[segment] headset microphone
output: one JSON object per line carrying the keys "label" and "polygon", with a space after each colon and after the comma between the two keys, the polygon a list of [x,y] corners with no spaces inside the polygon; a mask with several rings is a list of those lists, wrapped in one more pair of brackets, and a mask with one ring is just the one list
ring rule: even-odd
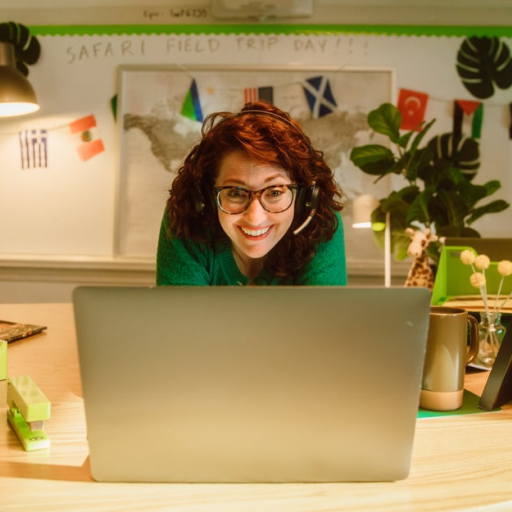
{"label": "headset microphone", "polygon": [[299,234],[302,230],[306,228],[316,214],[319,198],[319,194],[320,190],[317,186],[315,181],[313,181],[310,191],[310,198],[306,202],[306,207],[310,208],[309,214],[305,221],[297,228],[293,232],[294,236],[295,235]]}
{"label": "headset microphone", "polygon": [[294,235],[296,235],[306,228],[308,224],[309,224],[316,213],[316,208],[312,209],[311,209],[310,213],[306,220],[296,229],[293,232]]}

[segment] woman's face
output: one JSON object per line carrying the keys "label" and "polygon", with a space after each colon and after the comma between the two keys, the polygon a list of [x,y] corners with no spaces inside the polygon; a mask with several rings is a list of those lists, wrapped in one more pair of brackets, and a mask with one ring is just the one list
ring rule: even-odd
{"label": "woman's face", "polygon": [[[285,211],[278,213],[267,212],[262,206],[258,198],[253,197],[248,209],[239,214],[228,214],[218,208],[219,221],[223,230],[232,242],[234,251],[240,258],[259,259],[265,257],[269,252],[283,237],[291,226],[294,216],[294,208],[293,204]],[[274,185],[292,184],[287,171],[276,165],[257,163],[247,158],[242,152],[235,151],[226,155],[221,161],[218,175],[215,183],[215,187],[234,186],[240,186],[252,191],[256,191]]]}

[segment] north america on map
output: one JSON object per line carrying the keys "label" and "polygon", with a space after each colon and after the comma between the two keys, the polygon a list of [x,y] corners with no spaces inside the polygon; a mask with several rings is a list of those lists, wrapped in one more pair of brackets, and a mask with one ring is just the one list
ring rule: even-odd
{"label": "north america on map", "polygon": [[[176,113],[164,117],[153,114],[141,115],[126,113],[124,117],[124,130],[139,129],[149,140],[151,153],[166,171],[175,173],[188,152],[191,148],[200,138],[201,123],[186,118]],[[369,131],[365,112],[350,112],[338,111],[317,119],[303,119],[300,123],[305,133],[309,135],[315,148],[321,149],[324,153],[325,159],[333,169],[338,169],[347,160],[351,149],[358,144],[358,134]]]}

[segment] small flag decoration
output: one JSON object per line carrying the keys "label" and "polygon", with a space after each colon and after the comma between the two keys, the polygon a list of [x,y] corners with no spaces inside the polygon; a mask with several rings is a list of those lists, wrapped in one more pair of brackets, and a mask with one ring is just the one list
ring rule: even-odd
{"label": "small flag decoration", "polygon": [[402,116],[402,122],[399,129],[408,130],[420,129],[419,125],[424,121],[425,113],[428,101],[428,94],[406,89],[400,89],[397,106]]}
{"label": "small flag decoration", "polygon": [[322,117],[333,112],[337,109],[337,105],[331,89],[330,83],[327,77],[323,76],[318,76],[306,80],[303,84],[303,89],[313,118],[317,118]]}
{"label": "small flag decoration", "polygon": [[196,80],[192,79],[191,85],[183,103],[181,113],[182,116],[201,122],[204,120],[198,92]]}
{"label": "small flag decoration", "polygon": [[269,86],[263,87],[252,87],[244,89],[244,103],[250,102],[263,101],[273,105],[273,87]]}
{"label": "small flag decoration", "polygon": [[48,168],[48,133],[46,129],[33,129],[19,132],[19,137],[21,161],[22,169],[35,168]]}
{"label": "small flag decoration", "polygon": [[454,136],[459,137],[463,136],[462,129],[464,119],[470,120],[471,124],[471,138],[480,138],[481,134],[483,118],[483,105],[480,101],[462,100],[455,100],[454,105],[453,132]]}
{"label": "small flag decoration", "polygon": [[105,150],[102,140],[98,137],[95,115],[88,115],[69,124],[70,133],[77,136],[78,136],[80,143],[77,147],[77,152],[80,158],[85,161],[102,152]]}

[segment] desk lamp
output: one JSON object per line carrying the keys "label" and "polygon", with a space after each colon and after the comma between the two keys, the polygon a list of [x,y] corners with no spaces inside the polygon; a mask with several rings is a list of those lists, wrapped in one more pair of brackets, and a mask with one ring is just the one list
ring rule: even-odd
{"label": "desk lamp", "polygon": [[[353,228],[372,228],[371,215],[374,209],[379,205],[379,201],[373,196],[368,194],[364,194],[355,198],[353,205]],[[385,239],[385,286],[390,288],[391,274],[391,247],[390,224],[389,211],[386,215],[385,232],[384,241]]]}
{"label": "desk lamp", "polygon": [[6,42],[0,42],[0,117],[8,117],[28,114],[36,111],[40,108],[38,104],[34,90],[27,79],[16,67],[16,61],[14,47],[12,43]]}

